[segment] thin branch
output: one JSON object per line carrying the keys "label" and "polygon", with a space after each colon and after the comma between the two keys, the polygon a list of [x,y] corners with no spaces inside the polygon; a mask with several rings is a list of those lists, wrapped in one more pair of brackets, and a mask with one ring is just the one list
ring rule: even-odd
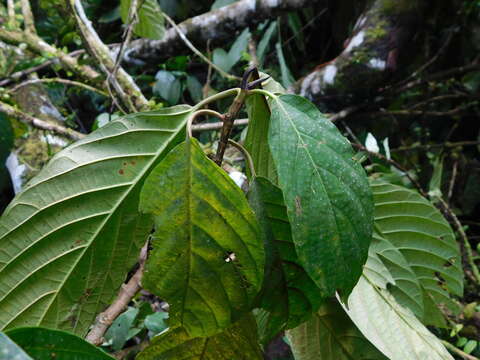
{"label": "thin branch", "polygon": [[7,0],[7,9],[8,23],[11,28],[15,28],[17,27],[15,9],[15,4],[14,0]]}
{"label": "thin branch", "polygon": [[129,74],[120,66],[115,77],[109,75],[114,69],[115,63],[109,49],[102,41],[88,19],[80,0],[66,0],[66,1],[74,15],[78,27],[84,41],[85,45],[90,53],[99,63],[102,70],[110,81],[116,93],[120,98],[124,104],[128,106],[130,110],[135,111],[149,108],[148,102],[137,85]]}
{"label": "thin branch", "polygon": [[[59,58],[54,58],[46,61],[36,66],[20,71],[18,71],[12,74],[0,81],[0,87],[8,85],[12,82],[19,80],[33,73],[37,72],[54,64],[59,62]],[[66,54],[71,57],[76,57],[86,52],[83,49],[81,50],[77,50],[72,53]]]}
{"label": "thin branch", "polygon": [[140,9],[143,4],[144,0],[142,2],[138,7],[138,0],[132,0],[129,11],[127,24],[128,24],[123,36],[123,40],[120,46],[120,50],[118,51],[114,66],[111,74],[109,75],[115,77],[117,73],[122,58],[123,58],[125,50],[128,46],[131,40],[132,35],[134,26],[138,23],[138,15],[137,11]]}
{"label": "thin branch", "polygon": [[450,343],[444,340],[441,340],[442,344],[450,351],[459,356],[465,360],[480,360],[480,359],[472,355],[466,353],[456,347]]}
{"label": "thin branch", "polygon": [[389,150],[392,152],[401,152],[419,150],[425,150],[437,148],[454,148],[466,146],[476,146],[480,145],[480,141],[463,141],[459,142],[447,142],[439,144],[419,144],[408,146],[404,146],[396,148]]}
{"label": "thin branch", "polygon": [[104,340],[103,337],[105,333],[114,321],[124,310],[128,305],[132,299],[141,289],[141,280],[143,275],[144,267],[148,254],[148,247],[149,243],[148,240],[141,250],[139,258],[139,266],[137,270],[127,283],[122,285],[122,286],[115,301],[103,312],[98,315],[95,323],[87,335],[86,340],[94,345],[98,345],[102,344]]}
{"label": "thin branch", "polygon": [[36,128],[44,130],[51,131],[64,136],[73,140],[80,140],[86,136],[74,130],[39,119],[25,113],[17,109],[10,105],[0,102],[0,111],[24,123],[32,126]]}
{"label": "thin branch", "polygon": [[34,22],[34,18],[29,0],[21,0],[21,5],[24,23],[24,27],[26,32],[29,32],[33,34],[36,34],[36,30]]}
{"label": "thin branch", "polygon": [[14,92],[21,88],[32,84],[41,83],[62,83],[68,85],[80,87],[90,91],[95,92],[99,94],[105,96],[109,95],[105,92],[89,85],[79,82],[66,79],[58,78],[47,78],[45,79],[36,79],[28,80],[17,85],[9,90],[9,92]]}
{"label": "thin branch", "polygon": [[[192,125],[192,129],[191,127],[192,132],[199,132],[216,130],[220,130],[223,126],[223,122],[216,122],[214,123],[208,123]],[[248,119],[237,119],[239,120],[235,120],[233,125],[234,127],[248,125]]]}
{"label": "thin branch", "polygon": [[0,39],[7,43],[17,45],[24,43],[33,51],[40,55],[45,56],[46,53],[53,58],[58,59],[63,66],[77,74],[87,81],[95,83],[99,82],[101,79],[101,75],[91,67],[87,65],[80,65],[76,58],[47,43],[35,34],[17,31],[10,31],[0,27]]}
{"label": "thin branch", "polygon": [[418,79],[410,82],[402,86],[397,87],[389,89],[385,89],[385,91],[390,91],[394,94],[402,93],[415,87],[425,84],[429,82],[463,75],[470,72],[476,71],[480,69],[480,65],[477,61],[472,63],[464,66],[453,68],[433,74],[422,79]]}
{"label": "thin branch", "polygon": [[182,39],[186,46],[210,66],[214,69],[222,76],[229,80],[240,80],[241,78],[230,74],[226,72],[212,62],[191,43],[179,27],[167,14],[163,13],[163,15],[165,18],[172,26],[177,32],[180,38]]}
{"label": "thin branch", "polygon": [[451,219],[462,241],[465,250],[466,260],[468,264],[471,269],[473,276],[472,280],[477,284],[475,285],[480,285],[480,271],[477,265],[475,264],[472,249],[468,238],[465,232],[461,223],[458,218],[453,211],[446,202],[442,198],[438,198],[439,205],[448,215]]}

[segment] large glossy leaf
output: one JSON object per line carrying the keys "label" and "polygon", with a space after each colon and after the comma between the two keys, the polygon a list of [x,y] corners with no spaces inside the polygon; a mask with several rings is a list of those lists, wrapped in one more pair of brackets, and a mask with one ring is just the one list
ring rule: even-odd
{"label": "large glossy leaf", "polygon": [[3,333],[0,333],[0,360],[34,360],[29,356],[15,343],[7,336]]}
{"label": "large glossy leaf", "polygon": [[375,283],[375,281],[363,275],[353,290],[348,300],[348,308],[345,309],[352,320],[365,337],[391,360],[454,360],[441,343],[415,316],[409,309],[401,306],[382,284]]}
{"label": "large glossy leaf", "polygon": [[[139,36],[155,40],[158,40],[163,38],[165,31],[164,17],[157,0],[142,0],[136,2],[142,6],[137,10],[138,20],[133,29],[134,33]],[[129,9],[130,11],[131,0],[121,0],[120,5],[120,12],[122,20],[126,24],[129,20]]]}
{"label": "large glossy leaf", "polygon": [[155,169],[147,180],[141,194],[141,210],[154,215],[156,228],[153,250],[147,264],[143,284],[145,288],[166,300],[170,305],[170,316],[169,323],[171,327],[184,327],[191,337],[212,335],[229,326],[243,314],[248,311],[262,283],[264,262],[263,244],[256,218],[240,188],[217,166],[204,154],[195,139],[190,139],[176,147]]}
{"label": "large glossy leaf", "polygon": [[450,299],[450,294],[461,296],[463,292],[463,274],[461,266],[460,252],[453,233],[448,223],[437,209],[428,201],[412,190],[382,182],[377,182],[372,184],[375,206],[375,237],[374,249],[390,271],[396,284],[388,289],[394,295],[399,303],[411,309],[424,324],[439,326],[445,325],[445,321],[440,309],[446,307],[455,313],[458,309],[456,303]]}
{"label": "large glossy leaf", "polygon": [[34,359],[85,360],[112,360],[113,358],[95,346],[80,338],[72,334],[66,332],[36,327],[28,327],[15,329],[8,331],[7,335],[29,355]]}
{"label": "large glossy leaf", "polygon": [[181,328],[176,328],[164,333],[153,339],[151,344],[137,356],[136,360],[247,360],[262,360],[263,356],[256,335],[256,326],[254,321],[251,316],[246,316],[232,326],[221,333],[210,337],[200,338],[191,338],[185,330]]}
{"label": "large glossy leaf", "polygon": [[41,325],[53,328],[67,329],[79,334],[84,334],[97,313],[102,311],[115,294],[138,256],[139,250],[150,230],[150,222],[138,216],[138,202],[140,190],[145,178],[163,155],[164,151],[176,141],[178,135],[183,129],[191,108],[185,105],[157,111],[130,115],[110,123],[57,154],[12,202],[0,220],[0,328]]}
{"label": "large glossy leaf", "polygon": [[290,340],[292,350],[296,360],[387,360],[387,358],[380,352],[366,339],[347,315],[340,304],[334,299],[328,299],[321,307],[316,315],[306,322],[298,327],[287,332],[288,339]]}
{"label": "large glossy leaf", "polygon": [[294,95],[280,95],[271,101],[272,116],[269,132],[269,143],[278,173],[279,183],[284,193],[295,244],[299,258],[310,276],[322,290],[322,296],[331,295],[338,289],[344,297],[348,294],[356,283],[362,271],[362,267],[366,260],[372,232],[373,208],[371,192],[364,170],[353,158],[351,145],[331,122],[322,115],[314,105],[304,98]]}
{"label": "large glossy leaf", "polygon": [[274,163],[268,145],[268,132],[271,114],[269,106],[264,96],[259,94],[254,94],[247,97],[246,104],[249,122],[247,134],[245,140],[244,146],[252,157],[253,162],[256,173],[259,176],[264,177],[275,183],[277,182],[277,177]]}
{"label": "large glossy leaf", "polygon": [[307,274],[299,262],[291,236],[291,230],[281,190],[264,178],[255,178],[251,184],[248,197],[251,205],[256,214],[265,235],[265,247],[266,257],[265,280],[260,307],[264,310],[257,313],[262,343],[266,343],[280,332],[297,326],[304,321],[316,311],[320,305],[322,300],[319,295],[319,289]]}

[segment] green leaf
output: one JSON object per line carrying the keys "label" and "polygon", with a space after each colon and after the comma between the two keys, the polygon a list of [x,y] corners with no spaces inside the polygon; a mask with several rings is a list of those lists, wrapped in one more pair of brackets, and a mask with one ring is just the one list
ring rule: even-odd
{"label": "green leaf", "polygon": [[141,210],[154,215],[156,227],[153,243],[153,250],[146,266],[146,271],[142,282],[145,288],[169,302],[170,308],[169,327],[183,327],[192,336],[208,336],[219,332],[229,326],[244,313],[249,311],[253,300],[260,288],[263,276],[264,256],[263,245],[257,221],[240,188],[234,184],[227,174],[206,157],[195,139],[190,139],[173,149],[150,175],[142,191],[140,204]]}
{"label": "green leaf", "polygon": [[298,327],[287,332],[287,336],[291,344],[292,351],[296,360],[387,360],[387,358],[380,352],[366,339],[347,315],[340,304],[334,299],[328,299],[311,319]]}
{"label": "green leaf", "polygon": [[160,96],[170,104],[174,105],[177,104],[180,99],[182,90],[180,80],[175,77],[172,73],[168,71],[161,70],[157,72],[155,77],[156,81],[153,86],[153,92]]}
{"label": "green leaf", "polygon": [[247,26],[240,34],[232,45],[230,49],[228,54],[232,68],[242,57],[242,53],[246,51],[248,44],[249,39],[251,35],[248,27]]}
{"label": "green leaf", "polygon": [[137,356],[136,360],[178,360],[182,359],[197,360],[263,360],[263,356],[256,337],[257,332],[255,322],[251,316],[246,316],[225,331],[214,336],[202,338],[191,338],[185,330],[180,328],[173,329],[152,339],[151,344]]}
{"label": "green leaf", "polygon": [[196,77],[191,75],[187,75],[187,80],[186,82],[187,88],[194,102],[200,102],[203,98],[203,87],[202,85]]}
{"label": "green leaf", "polygon": [[229,72],[233,66],[231,63],[228,53],[222,48],[215,48],[213,52],[213,63],[219,67],[226,72]]}
{"label": "green leaf", "polygon": [[246,102],[245,101],[248,115],[249,123],[244,145],[245,149],[249,152],[252,157],[254,167],[257,175],[268,179],[274,183],[277,183],[277,176],[273,159],[268,146],[268,132],[271,114],[269,106],[264,96],[259,94],[254,94],[247,97]]}
{"label": "green leaf", "polygon": [[258,45],[257,50],[257,56],[261,65],[264,63],[265,59],[266,52],[271,41],[276,31],[277,27],[277,21],[272,21],[269,25]]}
{"label": "green leaf", "polygon": [[251,205],[256,214],[265,236],[266,265],[265,270],[265,281],[262,293],[261,307],[266,311],[259,311],[257,315],[261,336],[261,342],[265,344],[280,332],[297,326],[313,314],[318,308],[322,300],[319,296],[319,290],[302,267],[297,257],[291,235],[291,230],[281,190],[266,179],[262,178],[256,178],[252,181],[248,197]]}
{"label": "green leaf", "polygon": [[285,88],[287,88],[294,83],[295,80],[289,69],[286,61],[284,56],[282,46],[280,42],[276,42],[276,51],[278,59],[280,65],[282,84]]}
{"label": "green leaf", "polygon": [[34,360],[29,356],[16,344],[7,336],[3,333],[0,333],[0,360]]}
{"label": "green leaf", "polygon": [[137,308],[130,307],[115,320],[109,328],[104,337],[107,342],[111,343],[113,350],[117,351],[123,348],[123,347],[129,338],[129,331],[131,328],[139,311]]}
{"label": "green leaf", "polygon": [[139,252],[151,229],[151,221],[138,213],[139,194],[145,178],[162,157],[167,149],[175,144],[192,109],[188,106],[177,106],[150,112],[132,114],[111,122],[57,154],[11,203],[0,220],[0,328],[39,325],[70,330],[84,336],[96,314],[103,310],[114,296],[138,257]]}
{"label": "green leaf", "polygon": [[167,328],[166,321],[168,318],[168,312],[160,311],[159,311],[146,317],[144,322],[145,326],[152,334],[152,336],[159,334]]}
{"label": "green leaf", "polygon": [[360,165],[352,159],[354,154],[350,144],[332,123],[322,115],[314,105],[304,98],[294,95],[280,95],[271,101],[272,116],[269,132],[269,143],[278,173],[279,182],[284,194],[296,250],[303,267],[321,290],[322,297],[334,294],[338,289],[344,297],[352,290],[362,272],[362,267],[366,260],[371,239],[373,218],[373,207],[370,187],[364,171]]}
{"label": "green leaf", "polygon": [[248,44],[248,41],[251,35],[249,30],[247,27],[237,38],[231,47],[228,53],[222,48],[218,48],[213,51],[213,63],[219,67],[226,72],[229,72],[233,67],[241,59],[243,51],[245,51]]}
{"label": "green leaf", "polygon": [[66,332],[36,327],[28,327],[26,328],[19,328],[8,331],[7,334],[10,338],[30,355],[33,359],[48,359],[71,360],[112,360],[113,358],[98,348],[79,337]]}
{"label": "green leaf", "polygon": [[[155,40],[159,40],[163,38],[165,31],[165,20],[161,9],[157,0],[143,0],[138,3],[142,5],[137,11],[138,17],[138,21],[134,26],[133,30],[135,34],[141,37],[147,38]],[[120,5],[120,13],[122,20],[126,25],[129,21],[129,15],[131,0],[121,0]]]}
{"label": "green leaf", "polygon": [[463,293],[463,274],[459,249],[450,226],[439,211],[428,201],[414,191],[398,186],[378,181],[372,184],[375,206],[375,236],[376,240],[374,248],[391,273],[395,281],[395,285],[390,290],[399,303],[410,308],[425,325],[445,326],[445,321],[440,309],[446,307],[458,314],[458,305],[450,299],[450,293],[461,297]]}
{"label": "green leaf", "polygon": [[478,345],[478,342],[474,340],[469,340],[464,347],[464,352],[468,354],[471,354],[475,349]]}
{"label": "green leaf", "polygon": [[415,316],[409,309],[402,307],[388,291],[380,284],[375,284],[374,281],[363,275],[353,290],[348,300],[348,306],[345,310],[354,323],[367,339],[391,360],[454,360],[441,343]]}

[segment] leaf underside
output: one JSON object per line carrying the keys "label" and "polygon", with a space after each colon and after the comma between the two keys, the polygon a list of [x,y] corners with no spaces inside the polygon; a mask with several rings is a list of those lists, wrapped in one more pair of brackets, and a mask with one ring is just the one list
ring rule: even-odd
{"label": "leaf underside", "polygon": [[191,108],[185,105],[151,112],[133,114],[112,122],[58,153],[12,202],[0,220],[0,329],[24,326],[43,326],[70,330],[80,335],[84,335],[96,314],[103,310],[115,294],[135,260],[151,228],[151,221],[138,214],[138,201],[140,189],[147,174],[161,158],[165,150],[175,142],[178,135],[183,129]]}
{"label": "leaf underside", "polygon": [[257,221],[242,192],[222,170],[206,157],[195,139],[190,139],[176,147],[155,169],[146,181],[141,197],[141,210],[154,215],[156,227],[151,255],[147,263],[143,283],[144,287],[167,301],[170,305],[170,327],[183,327],[191,336],[208,336],[219,332],[229,326],[243,314],[248,311],[262,283],[264,262],[264,251]]}
{"label": "leaf underside", "polygon": [[459,310],[455,302],[450,299],[450,293],[461,297],[463,293],[463,276],[459,248],[449,224],[431,203],[412,190],[382,182],[376,182],[372,184],[375,207],[375,228],[373,249],[379,256],[391,273],[395,282],[389,289],[399,303],[413,311],[417,317],[427,325],[445,326],[445,319],[439,308],[446,308],[455,313]]}
{"label": "leaf underside", "polygon": [[306,322],[294,329],[288,331],[287,336],[292,346],[292,350],[296,360],[387,360],[387,358],[372,345],[362,334],[352,322],[345,312],[340,304],[334,299],[328,299],[321,307],[316,315]]}
{"label": "leaf underside", "polygon": [[280,95],[271,101],[272,114],[269,132],[269,144],[278,174],[280,186],[284,192],[295,245],[298,255],[306,271],[322,291],[321,296],[333,295],[338,289],[343,296],[347,296],[356,283],[362,271],[362,267],[366,260],[372,232],[373,214],[372,196],[366,175],[360,164],[353,160],[353,153],[350,143],[343,137],[335,126],[319,112],[317,108],[307,100],[295,95]]}
{"label": "leaf underside", "polygon": [[250,204],[256,214],[265,236],[266,267],[265,272],[265,281],[262,293],[261,310],[256,313],[263,344],[284,330],[295,327],[304,321],[316,311],[320,305],[322,300],[319,295],[320,291],[302,267],[296,254],[291,234],[291,230],[281,190],[266,179],[257,176],[251,184],[248,196]]}
{"label": "leaf underside", "polygon": [[153,339],[150,345],[137,356],[136,360],[247,360],[260,360],[264,359],[256,337],[256,329],[255,322],[250,315],[240,320],[232,326],[221,333],[210,337],[200,338],[190,338],[186,331],[181,328],[172,329],[165,333]]}
{"label": "leaf underside", "polygon": [[375,281],[363,275],[353,290],[348,300],[348,309],[345,309],[349,316],[366,338],[391,360],[454,360],[441,343],[439,339],[430,332],[415,316],[409,309],[402,307],[382,284],[376,284]]}

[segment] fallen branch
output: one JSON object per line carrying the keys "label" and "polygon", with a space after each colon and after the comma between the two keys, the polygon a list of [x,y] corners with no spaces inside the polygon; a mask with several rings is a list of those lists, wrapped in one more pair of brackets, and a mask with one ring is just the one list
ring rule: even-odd
{"label": "fallen branch", "polygon": [[102,344],[104,340],[103,337],[105,333],[114,321],[124,310],[132,299],[141,289],[141,279],[143,275],[144,267],[147,258],[149,241],[148,240],[141,250],[139,258],[139,267],[137,270],[127,283],[122,285],[122,286],[115,301],[103,312],[98,315],[95,323],[87,335],[86,340],[94,345],[98,345]]}
{"label": "fallen branch", "polygon": [[72,129],[67,128],[60,125],[50,123],[46,121],[36,118],[21,111],[6,103],[0,102],[0,111],[24,123],[32,126],[39,129],[55,132],[57,134],[62,135],[73,140],[79,140],[85,137],[85,135],[76,131]]}

